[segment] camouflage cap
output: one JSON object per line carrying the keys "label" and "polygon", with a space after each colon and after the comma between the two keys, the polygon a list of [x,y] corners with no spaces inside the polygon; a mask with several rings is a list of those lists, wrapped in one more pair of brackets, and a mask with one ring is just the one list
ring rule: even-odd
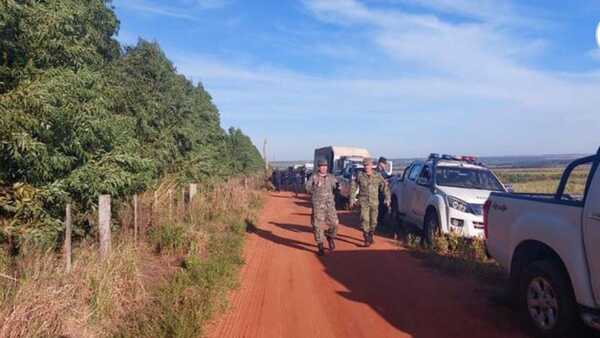
{"label": "camouflage cap", "polygon": [[372,159],[370,158],[364,158],[362,162],[363,162],[363,165],[372,165]]}
{"label": "camouflage cap", "polygon": [[327,166],[328,164],[326,160],[324,159],[320,159],[317,161],[317,165],[320,166]]}

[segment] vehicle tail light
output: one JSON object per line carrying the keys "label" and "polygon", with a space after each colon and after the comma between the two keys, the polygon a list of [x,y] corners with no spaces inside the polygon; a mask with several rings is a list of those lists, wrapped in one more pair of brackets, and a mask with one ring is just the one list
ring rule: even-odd
{"label": "vehicle tail light", "polygon": [[483,220],[484,234],[484,238],[486,239],[488,238],[489,218],[489,211],[493,202],[489,199],[488,199],[483,206]]}

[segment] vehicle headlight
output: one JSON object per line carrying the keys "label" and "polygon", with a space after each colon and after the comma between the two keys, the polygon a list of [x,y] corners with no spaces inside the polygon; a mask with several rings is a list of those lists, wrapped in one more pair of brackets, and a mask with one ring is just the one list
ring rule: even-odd
{"label": "vehicle headlight", "polygon": [[457,198],[451,196],[447,196],[449,208],[450,207],[459,211],[467,213],[471,211],[470,210],[469,204]]}

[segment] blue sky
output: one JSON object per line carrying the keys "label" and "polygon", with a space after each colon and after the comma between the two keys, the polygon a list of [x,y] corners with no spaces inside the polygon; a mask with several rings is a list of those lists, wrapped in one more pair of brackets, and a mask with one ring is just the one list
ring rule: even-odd
{"label": "blue sky", "polygon": [[133,45],[139,37],[159,42],[179,71],[208,89],[221,113],[222,125],[240,127],[259,145],[267,137],[270,160],[310,159],[315,147],[332,144],[365,146],[375,155],[394,157],[423,156],[432,152],[485,155],[518,155],[593,152],[600,144],[600,52],[595,40],[595,32],[600,16],[600,1],[532,0],[528,1],[491,0],[125,0],[114,0],[113,4],[121,22],[119,41]]}

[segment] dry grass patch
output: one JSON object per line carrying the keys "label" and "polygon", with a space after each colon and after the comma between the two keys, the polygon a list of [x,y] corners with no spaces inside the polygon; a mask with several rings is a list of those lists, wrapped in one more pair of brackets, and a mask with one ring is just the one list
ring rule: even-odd
{"label": "dry grass patch", "polygon": [[118,241],[111,255],[105,261],[101,260],[95,247],[86,245],[75,251],[73,271],[69,274],[64,272],[64,264],[58,255],[51,252],[30,252],[17,259],[16,271],[19,282],[11,286],[13,294],[4,301],[0,313],[0,337],[54,337],[63,335],[82,337],[96,337],[109,336],[114,330],[114,323],[118,322],[128,313],[142,306],[146,293],[141,279],[139,251],[127,241]]}
{"label": "dry grass patch", "polygon": [[[73,254],[73,270],[66,274],[62,256],[54,251],[24,250],[15,258],[0,252],[0,273],[16,277],[16,281],[0,277],[0,337],[14,338],[29,337],[198,337],[205,322],[224,304],[226,291],[237,285],[237,272],[242,263],[241,257],[246,219],[255,219],[262,204],[262,193],[257,190],[259,179],[245,186],[242,179],[203,188],[186,210],[183,206],[157,209],[159,213],[146,217],[154,221],[153,226],[134,243],[130,230],[124,226],[113,235],[113,251],[105,261],[99,257],[97,245],[88,241],[78,242]],[[132,218],[121,208],[118,219],[128,223]]]}

